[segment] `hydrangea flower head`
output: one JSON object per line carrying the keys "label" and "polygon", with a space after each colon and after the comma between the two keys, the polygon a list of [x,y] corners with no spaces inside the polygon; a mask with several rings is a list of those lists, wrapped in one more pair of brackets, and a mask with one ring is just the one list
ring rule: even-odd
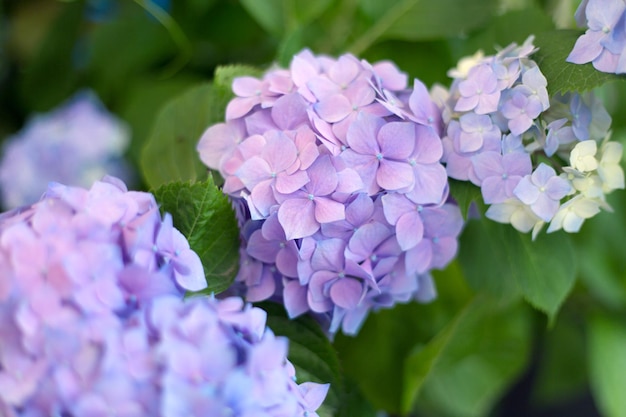
{"label": "hydrangea flower head", "polygon": [[[459,209],[448,200],[447,174],[441,160],[443,153],[441,111],[422,82],[416,79],[410,87],[408,77],[387,61],[371,64],[348,54],[335,58],[315,55],[306,50],[296,55],[288,69],[272,69],[260,79],[245,77],[235,79],[232,86],[235,97],[226,108],[226,122],[208,128],[198,143],[199,156],[207,166],[219,172],[225,180],[224,190],[239,209],[242,241],[242,263],[233,292],[243,292],[251,302],[269,298],[283,302],[291,318],[309,311],[328,324],[330,332],[356,333],[370,310],[412,300],[426,301],[435,297],[429,272],[434,268],[443,268],[454,257],[462,223]],[[479,121],[468,121],[466,134],[480,140],[491,135]],[[481,98],[467,97],[483,108],[493,101],[487,94]],[[478,73],[476,83],[491,82]],[[413,257],[420,257],[419,266],[414,266]]]}
{"label": "hydrangea flower head", "polygon": [[35,203],[42,195],[50,181],[71,185],[87,187],[106,174],[128,177],[128,168],[124,165],[122,158],[130,139],[128,127],[121,121],[106,111],[95,95],[85,92],[77,95],[65,104],[49,113],[36,116],[30,120],[23,130],[7,139],[0,165],[0,192],[3,204],[7,209]]}
{"label": "hydrangea flower head", "polygon": [[[481,188],[484,202],[490,206],[486,213],[487,217],[498,222],[509,223],[522,232],[533,231],[533,238],[546,223],[553,221],[548,228],[548,233],[563,228],[568,232],[577,231],[584,220],[596,214],[601,206],[607,208],[605,194],[616,188],[623,188],[623,172],[619,164],[621,157],[621,145],[608,142],[610,117],[602,104],[590,92],[584,95],[573,93],[548,98],[546,80],[537,64],[530,57],[535,50],[530,37],[522,46],[513,44],[493,56],[477,56],[463,61],[464,70],[450,72],[456,76],[444,105],[445,134],[443,138],[444,158],[448,175],[459,180],[470,181]],[[469,101],[468,82],[476,74],[495,74],[497,88],[490,93],[499,100],[494,105],[478,107],[478,100]],[[598,150],[604,147],[611,174],[602,176],[601,157]],[[472,88],[483,91],[481,86]]]}
{"label": "hydrangea flower head", "polygon": [[72,417],[110,415],[137,416],[206,415],[300,416],[313,415],[326,396],[328,385],[294,382],[294,367],[286,359],[287,341],[266,329],[266,315],[263,310],[246,306],[240,298],[218,299],[203,297],[183,298],[186,290],[196,291],[206,287],[202,264],[185,239],[172,225],[170,215],[162,217],[152,194],[127,191],[123,183],[115,178],[106,178],[88,189],[52,184],[43,198],[32,206],[0,215],[0,385],[0,409],[4,415],[20,416],[59,415]]}
{"label": "hydrangea flower head", "polygon": [[621,74],[626,73],[626,21],[626,3],[622,0],[587,0],[580,3],[576,16],[578,24],[587,27],[586,32],[578,38],[574,47],[567,58],[567,61],[576,64],[583,64],[591,62],[595,69],[603,72]]}

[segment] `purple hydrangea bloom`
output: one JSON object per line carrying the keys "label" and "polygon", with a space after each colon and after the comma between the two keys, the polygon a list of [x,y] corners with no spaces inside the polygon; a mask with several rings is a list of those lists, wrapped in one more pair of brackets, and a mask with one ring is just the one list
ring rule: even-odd
{"label": "purple hydrangea bloom", "polygon": [[107,173],[128,179],[130,173],[122,158],[130,139],[129,129],[123,122],[107,112],[94,94],[83,92],[52,112],[33,117],[22,131],[8,138],[4,146],[3,158],[0,162],[0,187],[3,205],[8,209],[34,203],[43,195],[49,182],[53,181],[76,186],[87,186]]}
{"label": "purple hydrangea bloom", "polygon": [[[419,273],[405,268],[405,255],[417,245],[426,227],[436,235],[445,222],[432,218],[433,225],[426,225],[417,212],[403,216],[386,214],[408,206],[407,212],[419,206],[441,209],[453,224],[463,224],[459,210],[448,198],[447,172],[441,162],[443,155],[441,110],[421,81],[415,80],[409,88],[408,77],[387,61],[371,64],[347,53],[337,59],[314,55],[306,49],[294,57],[288,70],[273,69],[257,80],[246,78],[236,80],[233,86],[236,97],[228,107],[226,122],[208,128],[198,144],[199,156],[207,166],[219,172],[225,180],[224,190],[239,206],[243,257],[232,293],[243,293],[251,302],[269,298],[283,303],[291,318],[309,312],[328,325],[329,332],[356,333],[370,311],[410,300],[430,301],[435,295],[429,273],[432,268],[443,268],[455,254],[456,245],[447,245],[446,255],[425,263]],[[489,120],[475,126],[469,123],[467,134],[499,140],[499,127]],[[455,240],[461,231],[454,228],[442,233]],[[279,80],[282,88],[274,88],[271,80]],[[399,207],[391,207],[401,201],[410,202]],[[483,124],[490,128],[483,133]]]}
{"label": "purple hydrangea bloom", "polygon": [[626,3],[622,0],[589,0],[581,3],[577,13],[577,22],[583,26],[587,25],[587,31],[579,37],[573,49],[566,60],[576,64],[583,64],[591,62],[595,69],[604,72],[621,74],[626,72],[626,60],[624,52],[626,45],[626,28],[625,24],[626,12]]}
{"label": "purple hydrangea bloom", "polygon": [[185,239],[172,225],[171,216],[161,217],[153,195],[141,192],[129,192],[120,180],[108,177],[88,189],[52,184],[41,200],[30,206],[0,215],[0,413],[9,416],[63,415],[68,417],[109,415],[142,416],[196,415],[315,416],[328,391],[328,385],[295,382],[294,366],[286,359],[288,341],[266,329],[266,315],[263,310],[246,305],[241,298],[216,299],[205,297],[184,298],[185,289],[195,291],[206,287],[202,264]]}

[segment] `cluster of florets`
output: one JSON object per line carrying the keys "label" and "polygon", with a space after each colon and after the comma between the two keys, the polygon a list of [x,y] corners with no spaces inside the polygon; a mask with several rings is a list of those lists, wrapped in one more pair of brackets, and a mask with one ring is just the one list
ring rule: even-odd
{"label": "cluster of florets", "polygon": [[210,127],[197,144],[201,159],[211,168],[219,171],[225,180],[223,191],[234,198],[240,214],[242,235],[241,266],[237,279],[251,302],[274,298],[282,300],[291,318],[310,311],[328,320],[330,332],[355,333],[370,310],[412,300],[430,301],[435,295],[429,272],[434,268],[442,268],[455,256],[462,220],[458,207],[447,202],[448,190],[447,175],[440,161],[443,151],[441,139],[441,114],[423,83],[416,79],[412,88],[407,88],[407,77],[388,61],[372,65],[347,54],[336,59],[314,55],[307,49],[294,57],[289,69],[273,69],[261,79],[247,77],[235,78],[232,88],[236,96],[227,106],[226,122]]}
{"label": "cluster of florets", "polygon": [[183,298],[185,290],[198,290],[206,287],[202,264],[185,239],[172,225],[171,216],[162,217],[151,193],[128,192],[122,182],[113,178],[106,178],[88,190],[52,184],[42,200],[30,207],[3,214],[0,218],[0,414],[7,417],[28,416],[172,416],[207,415],[301,416],[306,411],[313,413],[325,396],[328,387],[316,384],[294,384],[294,368],[286,360],[287,341],[265,330],[265,313],[234,298],[220,301],[206,297]]}
{"label": "cluster of florets", "polygon": [[70,185],[87,187],[108,173],[123,178],[129,177],[129,170],[122,158],[130,139],[129,129],[124,123],[106,111],[95,95],[85,92],[77,95],[67,103],[51,112],[37,116],[30,120],[23,130],[7,139],[0,164],[0,191],[2,198],[1,204],[6,208],[14,208],[36,202],[46,190],[48,183],[52,181]]}
{"label": "cluster of florets", "polygon": [[591,62],[595,69],[604,72],[622,74],[626,72],[626,2],[622,0],[583,0],[576,11],[576,21],[579,26],[587,28],[586,33],[579,37],[573,49],[569,55],[566,61],[577,64],[583,64]]}
{"label": "cluster of florets", "polygon": [[442,97],[446,127],[444,142],[444,159],[448,175],[454,179],[470,181],[481,188],[484,202],[490,206],[486,213],[487,217],[502,223],[509,223],[522,232],[533,230],[534,237],[545,223],[549,223],[548,232],[563,229],[568,232],[578,232],[584,220],[597,214],[601,207],[609,208],[605,201],[605,195],[615,189],[624,187],[624,175],[619,163],[622,153],[621,144],[608,142],[610,117],[600,102],[590,93],[583,95],[572,93],[548,98],[545,78],[534,61],[529,57],[535,50],[531,38],[521,46],[511,45],[493,56],[484,57],[480,54],[462,61],[458,69],[451,71],[454,80],[447,98]]}

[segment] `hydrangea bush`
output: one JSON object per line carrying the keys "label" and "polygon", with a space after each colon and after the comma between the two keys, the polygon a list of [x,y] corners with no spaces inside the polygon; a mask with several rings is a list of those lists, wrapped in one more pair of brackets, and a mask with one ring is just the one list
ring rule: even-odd
{"label": "hydrangea bush", "polygon": [[407,76],[388,61],[371,64],[348,54],[335,59],[305,50],[294,56],[289,69],[271,69],[260,79],[249,77],[234,78],[233,89],[235,96],[226,107],[226,122],[210,127],[203,135],[198,145],[200,159],[224,177],[224,191],[235,200],[242,232],[241,268],[236,279],[250,302],[273,298],[283,301],[290,317],[296,317],[308,311],[324,315],[333,334],[341,327],[345,333],[355,334],[370,310],[412,300],[429,301],[435,296],[430,270],[445,267],[455,255],[462,222],[460,210],[449,201],[446,171],[440,161],[443,150],[441,139],[441,114],[422,82],[415,78],[412,88],[407,87]]}
{"label": "hydrangea bush", "polygon": [[[525,415],[622,417],[626,379],[626,259],[623,255],[626,203],[622,157],[626,131],[626,91],[622,58],[626,17],[624,0],[453,0],[427,1],[318,0],[165,1],[157,0],[29,1],[0,3],[0,137],[5,138],[0,165],[0,192],[9,211],[0,215],[0,416],[21,417],[143,416],[502,417]],[[117,178],[137,168],[133,192]]]}
{"label": "hydrangea bush", "polygon": [[119,179],[108,177],[88,189],[52,184],[40,201],[31,206],[5,213],[0,220],[0,410],[5,417],[42,415],[87,416],[109,415],[140,416],[224,415],[287,416],[315,415],[328,390],[328,385],[294,382],[295,369],[286,359],[288,339],[274,336],[266,326],[266,313],[261,309],[244,304],[240,297],[221,300],[204,297],[183,298],[185,291],[196,291],[206,287],[202,265],[197,254],[190,249],[186,239],[173,227],[171,215],[161,216],[155,198],[149,193],[128,191]]}

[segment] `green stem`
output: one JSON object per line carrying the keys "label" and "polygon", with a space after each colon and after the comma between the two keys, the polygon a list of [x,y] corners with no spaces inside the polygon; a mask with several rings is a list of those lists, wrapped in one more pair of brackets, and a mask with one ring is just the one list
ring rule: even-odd
{"label": "green stem", "polygon": [[192,47],[190,41],[176,21],[163,9],[149,0],[132,0],[157,20],[168,32],[179,49],[180,52],[176,59],[171,62],[165,70],[163,74],[163,78],[168,78],[172,76],[185,66],[190,60],[192,53]]}
{"label": "green stem", "polygon": [[371,46],[395,23],[416,4],[420,0],[405,0],[397,3],[391,8],[367,30],[348,48],[349,51],[356,55],[360,54]]}

